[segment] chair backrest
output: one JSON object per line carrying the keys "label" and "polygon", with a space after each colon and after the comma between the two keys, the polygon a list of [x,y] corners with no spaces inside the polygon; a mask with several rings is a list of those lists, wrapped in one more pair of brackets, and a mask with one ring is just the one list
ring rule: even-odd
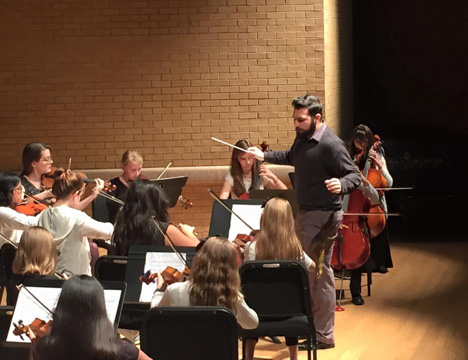
{"label": "chair backrest", "polygon": [[216,307],[158,307],[150,310],[146,313],[141,331],[141,349],[149,356],[157,360],[207,359],[238,360],[238,353],[237,320],[228,308]]}
{"label": "chair backrest", "polygon": [[0,259],[1,257],[0,263],[2,268],[0,271],[2,272],[1,276],[3,281],[6,281],[5,284],[8,283],[9,279],[11,279],[12,275],[13,275],[12,268],[13,261],[16,253],[16,249],[10,244],[6,243],[1,246],[0,253]]}
{"label": "chair backrest", "polygon": [[125,282],[125,277],[127,266],[127,257],[123,256],[116,256],[106,255],[98,258],[96,262],[94,270],[94,274],[97,279],[101,281],[121,281]]}
{"label": "chair backrest", "polygon": [[306,315],[312,323],[311,300],[307,270],[303,265],[294,261],[270,261],[247,261],[240,268],[241,285],[245,300],[250,307],[256,311],[260,319],[264,321],[273,320],[278,320],[295,316]]}

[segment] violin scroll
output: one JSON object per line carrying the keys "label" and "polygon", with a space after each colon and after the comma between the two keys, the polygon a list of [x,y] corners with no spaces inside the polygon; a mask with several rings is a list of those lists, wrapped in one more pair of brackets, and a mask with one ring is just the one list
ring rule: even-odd
{"label": "violin scroll", "polygon": [[178,199],[181,203],[183,208],[186,209],[191,208],[193,207],[193,203],[188,199],[180,195]]}
{"label": "violin scroll", "polygon": [[23,341],[22,335],[25,334],[32,340],[48,335],[50,333],[52,324],[52,320],[47,321],[47,322],[39,318],[35,318],[35,319],[32,323],[28,325],[24,325],[23,321],[21,320],[18,321],[18,324],[14,323],[13,324],[15,328],[13,331],[13,334],[20,337]]}

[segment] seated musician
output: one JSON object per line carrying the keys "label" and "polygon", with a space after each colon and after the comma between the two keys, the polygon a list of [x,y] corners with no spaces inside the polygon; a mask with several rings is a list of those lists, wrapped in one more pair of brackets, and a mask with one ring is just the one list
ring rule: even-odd
{"label": "seated musician", "polygon": [[[37,217],[25,215],[16,211],[15,209],[18,204],[22,202],[22,194],[23,192],[20,178],[14,173],[2,171],[0,174],[0,233],[12,241],[17,243],[20,239],[23,230],[25,230],[30,226],[37,225]],[[0,235],[0,248],[5,241]]]}
{"label": "seated musician", "polygon": [[45,144],[35,142],[27,144],[23,150],[22,157],[22,161],[23,169],[21,175],[21,182],[27,195],[31,195],[40,200],[47,200],[50,204],[50,199],[54,197],[50,190],[45,188],[42,183],[43,175],[51,173],[53,161],[51,157],[51,147]]}
{"label": "seated musician", "polygon": [[[315,276],[315,271],[316,267],[314,261],[304,252],[295,232],[295,227],[292,209],[288,201],[279,197],[271,199],[267,202],[261,216],[260,225],[260,229],[253,242],[246,243],[244,251],[245,260],[296,260],[304,265],[309,272],[309,276]],[[290,355],[290,359],[297,360],[298,356],[298,338],[286,338],[286,343],[288,347]],[[251,339],[246,340],[246,360],[250,360],[254,359],[254,353],[256,344],[258,339]]]}
{"label": "seated musician", "polygon": [[247,305],[241,292],[236,250],[231,242],[224,238],[213,237],[208,239],[194,257],[189,281],[172,283],[163,291],[165,284],[162,276],[158,273],[158,288],[155,292],[151,303],[151,307],[162,306],[224,306],[232,311],[241,327],[247,329],[257,328],[259,320],[256,312]]}
{"label": "seated musician", "polygon": [[147,355],[128,341],[120,339],[107,315],[104,291],[100,283],[94,278],[84,275],[74,276],[63,283],[61,294],[54,312],[50,333],[37,339],[31,331],[27,334],[32,338],[33,344],[31,348],[30,359],[35,360],[63,360],[94,359],[145,360],[151,360]]}
{"label": "seated musician", "polygon": [[[287,189],[286,185],[263,164],[259,166],[257,160],[247,153],[234,148],[232,152],[230,170],[226,177],[220,193],[220,199],[226,199],[230,198],[236,199],[254,189],[264,189],[265,187],[269,189]],[[249,139],[241,139],[234,145],[240,148],[247,149],[253,146]]]}
{"label": "seated musician", "polygon": [[[126,194],[132,182],[140,177],[143,164],[143,157],[138,151],[132,150],[128,150],[124,152],[121,160],[122,174],[118,177],[111,179],[110,183],[116,186],[116,190],[111,194],[121,200],[125,201]],[[121,206],[117,203],[112,201],[107,201],[107,207],[109,211],[109,218],[110,222],[115,223],[116,217]]]}
{"label": "seated musician", "polygon": [[[129,248],[133,245],[144,245],[169,246],[169,242],[168,237],[172,240],[175,246],[184,246],[195,247],[199,242],[198,238],[195,236],[193,227],[183,224],[177,226],[170,224],[168,212],[168,201],[162,189],[156,185],[147,180],[141,180],[139,179],[132,182],[128,190],[125,204],[119,212],[116,220],[114,233],[112,241],[116,246],[118,255],[128,255]],[[163,236],[156,226],[160,224],[162,230],[167,236]]]}
{"label": "seated musician", "polygon": [[57,279],[54,275],[57,263],[57,249],[52,236],[48,230],[38,226],[32,226],[23,232],[12,266],[13,276],[8,285],[7,290],[7,303],[10,305],[15,305],[18,294],[18,290],[15,286],[25,283],[29,283],[36,279]]}
{"label": "seated musician", "polygon": [[[73,172],[69,170],[66,170],[58,176],[53,185],[52,191],[56,198],[55,204],[42,212],[39,216],[38,224],[51,232],[59,252],[57,268],[57,272],[61,273],[65,270],[74,274],[91,274],[90,258],[90,246],[87,237],[107,240],[111,238],[113,231],[113,225],[109,223],[98,222],[90,217],[84,212],[77,209],[80,203],[84,188],[83,180]],[[98,179],[95,186],[98,190],[104,188],[104,182]]]}
{"label": "seated musician", "polygon": [[[388,233],[386,227],[382,232],[374,238],[370,238],[371,251],[369,263],[365,264],[362,268],[351,271],[351,276],[350,287],[352,295],[352,303],[355,305],[364,305],[364,300],[361,295],[361,273],[366,271],[367,266],[373,271],[385,273],[389,270],[387,268],[393,266],[388,237]],[[380,170],[387,183],[387,187],[391,187],[393,183],[393,179],[389,172],[385,158],[385,152],[382,146],[378,147],[377,151],[372,148],[375,141],[374,135],[371,129],[365,125],[361,124],[354,128],[352,135],[352,141],[350,147],[350,154],[353,159],[357,160],[359,154],[364,155],[359,157],[360,160],[358,164],[360,170],[364,170],[366,158],[371,158],[373,163],[373,167]],[[385,195],[379,195],[373,188],[363,193],[370,199],[371,205],[380,204],[385,213],[387,212],[387,205]],[[367,187],[373,187],[368,182],[363,180]]]}

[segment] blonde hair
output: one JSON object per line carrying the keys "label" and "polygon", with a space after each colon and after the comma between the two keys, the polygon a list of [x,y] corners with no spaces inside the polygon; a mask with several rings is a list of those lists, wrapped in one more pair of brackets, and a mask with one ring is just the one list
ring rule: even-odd
{"label": "blonde hair", "polygon": [[143,158],[141,154],[138,151],[134,150],[128,150],[126,151],[125,151],[122,157],[121,162],[122,166],[128,165],[126,164],[131,161],[137,163],[141,165],[143,164]]}
{"label": "blonde hair", "polygon": [[33,226],[25,230],[22,235],[15,256],[12,266],[13,273],[19,275],[36,274],[41,276],[54,274],[57,263],[57,250],[52,236],[49,231],[39,226]]}
{"label": "blonde hair", "polygon": [[191,271],[191,283],[189,293],[190,305],[195,306],[225,306],[236,314],[236,305],[240,295],[240,277],[239,277],[236,251],[233,244],[225,238],[215,237],[211,237],[206,241],[193,259],[193,265]]}
{"label": "blonde hair", "polygon": [[260,222],[260,230],[256,237],[255,258],[259,260],[279,259],[298,260],[304,263],[303,249],[296,235],[293,215],[291,207],[287,200],[277,197],[268,201],[263,211]]}

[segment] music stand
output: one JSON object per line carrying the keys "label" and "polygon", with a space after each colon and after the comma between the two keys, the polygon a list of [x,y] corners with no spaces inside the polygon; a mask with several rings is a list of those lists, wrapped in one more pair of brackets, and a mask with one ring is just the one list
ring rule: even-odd
{"label": "music stand", "polygon": [[[224,237],[228,239],[231,222],[231,213],[215,200],[213,203],[211,221],[210,223],[209,236],[219,236]],[[263,199],[250,199],[246,200],[234,199],[229,199],[227,200],[221,200],[227,207],[231,209],[234,204],[253,205],[263,205]]]}
{"label": "music stand", "polygon": [[161,179],[149,180],[154,184],[161,187],[164,191],[169,202],[169,207],[174,207],[177,203],[178,199],[181,194],[183,188],[187,182],[188,176],[180,176],[178,177],[174,177]]}
{"label": "music stand", "polygon": [[289,172],[288,175],[293,189],[295,189],[295,173],[293,172]]}
{"label": "music stand", "polygon": [[[151,252],[159,253],[162,252],[173,252],[172,248],[168,246],[132,246],[129,250],[127,261],[127,266],[125,278],[128,287],[125,300],[126,303],[139,303],[140,295],[142,288],[142,283],[138,278],[143,274],[145,265],[146,253]],[[186,260],[189,266],[191,266],[193,258],[195,255],[195,247],[174,247],[181,253],[186,253]]]}
{"label": "music stand", "polygon": [[295,190],[291,189],[265,189],[263,190],[250,190],[249,195],[250,199],[270,199],[274,197],[279,197],[286,200],[290,203],[293,213],[294,218],[297,212],[298,206],[297,206]]}

